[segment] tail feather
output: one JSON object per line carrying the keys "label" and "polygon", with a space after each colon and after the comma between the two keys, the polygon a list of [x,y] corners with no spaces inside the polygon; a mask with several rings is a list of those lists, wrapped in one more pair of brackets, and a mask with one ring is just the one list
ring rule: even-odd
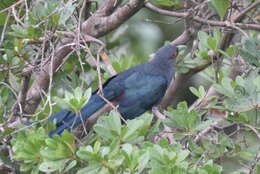
{"label": "tail feather", "polygon": [[[105,101],[99,96],[95,94],[95,95],[92,96],[87,104],[82,108],[80,112],[80,116],[75,114],[75,113],[65,109],[59,112],[52,115],[49,119],[50,121],[54,121],[56,123],[57,127],[57,129],[53,131],[50,132],[49,135],[51,137],[56,134],[60,134],[59,135],[66,129],[75,128],[79,125],[81,124],[82,120],[84,121],[86,120],[98,110],[104,106],[105,105]],[[81,115],[81,119],[80,117]]]}

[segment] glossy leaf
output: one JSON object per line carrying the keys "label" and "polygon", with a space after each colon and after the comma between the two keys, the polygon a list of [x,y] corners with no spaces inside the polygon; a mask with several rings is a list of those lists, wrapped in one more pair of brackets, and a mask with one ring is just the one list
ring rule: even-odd
{"label": "glossy leaf", "polygon": [[230,4],[231,3],[227,0],[210,0],[210,2],[213,6],[216,11],[221,18],[223,20],[226,14]]}

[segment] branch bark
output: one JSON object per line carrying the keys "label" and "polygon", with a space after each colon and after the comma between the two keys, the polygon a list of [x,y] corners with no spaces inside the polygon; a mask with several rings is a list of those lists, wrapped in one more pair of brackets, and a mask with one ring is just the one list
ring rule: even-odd
{"label": "branch bark", "polygon": [[48,88],[50,80],[51,75],[50,72],[56,72],[57,68],[62,64],[64,58],[71,52],[72,52],[72,46],[69,44],[72,43],[73,39],[64,38],[60,43],[60,45],[57,50],[54,54],[53,60],[52,64],[50,61],[43,66],[41,70],[36,76],[35,80],[27,93],[26,104],[24,108],[24,112],[28,114],[30,114],[34,113],[37,108],[39,103],[40,103],[42,95],[42,91],[46,91]]}
{"label": "branch bark", "polygon": [[[99,10],[86,21],[82,24],[82,29],[83,35],[90,35],[94,37],[100,37],[113,30],[123,23],[124,22],[133,15],[140,9],[142,8],[144,4],[144,0],[129,0],[129,2],[124,6],[114,11],[115,12],[108,16],[103,16],[104,12],[103,12]],[[105,8],[104,11],[106,12],[109,10]],[[117,2],[116,0],[114,3]]]}
{"label": "branch bark", "polygon": [[[84,38],[87,38],[88,35],[94,37],[100,37],[111,31],[116,28],[137,12],[141,7],[142,9],[145,0],[130,0],[127,4],[120,8],[116,9],[121,2],[121,0],[106,0],[97,11],[87,20],[82,24],[82,33]],[[55,50],[56,50],[52,58],[53,62],[49,61],[45,64],[37,75],[35,80],[32,85],[28,91],[26,99],[26,104],[24,108],[24,113],[30,114],[34,113],[38,106],[41,100],[42,92],[47,90],[50,84],[50,80],[51,76],[55,74],[60,66],[64,61],[66,57],[72,53],[74,44],[74,38],[67,37],[61,40],[59,44]],[[53,71],[53,74],[49,73]]]}

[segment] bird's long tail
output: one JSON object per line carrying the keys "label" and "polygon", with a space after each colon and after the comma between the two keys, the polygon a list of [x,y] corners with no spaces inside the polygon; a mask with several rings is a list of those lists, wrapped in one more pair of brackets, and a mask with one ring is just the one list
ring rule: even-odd
{"label": "bird's long tail", "polygon": [[75,113],[65,109],[59,112],[52,115],[49,119],[49,121],[55,122],[57,126],[57,129],[50,132],[49,135],[51,137],[55,134],[59,134],[59,135],[66,129],[75,128],[84,121],[86,120],[93,114],[105,105],[106,102],[99,96],[96,94],[94,94],[90,99],[86,105],[81,109],[80,114],[81,115],[76,115]]}

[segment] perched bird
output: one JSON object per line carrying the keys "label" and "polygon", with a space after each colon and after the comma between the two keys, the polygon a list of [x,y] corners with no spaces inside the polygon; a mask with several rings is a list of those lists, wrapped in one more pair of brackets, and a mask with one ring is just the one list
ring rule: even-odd
{"label": "perched bird", "polygon": [[[170,83],[175,73],[173,65],[175,64],[176,58],[178,54],[178,47],[171,45],[167,45],[160,48],[156,53],[153,59],[147,63],[141,64],[120,73],[112,77],[106,81],[103,85],[103,96],[107,100],[112,102],[115,101],[118,103],[118,110],[124,119],[132,119],[140,115],[146,111],[150,109],[155,105],[158,104],[165,94],[166,90]],[[91,97],[87,104],[81,109],[81,118],[75,114],[75,113],[65,109],[59,112],[52,115],[49,119],[51,121],[56,121],[57,129],[49,133],[50,137],[56,134],[61,134],[65,129],[74,128],[81,124],[83,119],[85,121],[101,108],[108,103],[96,92],[94,92]]]}

